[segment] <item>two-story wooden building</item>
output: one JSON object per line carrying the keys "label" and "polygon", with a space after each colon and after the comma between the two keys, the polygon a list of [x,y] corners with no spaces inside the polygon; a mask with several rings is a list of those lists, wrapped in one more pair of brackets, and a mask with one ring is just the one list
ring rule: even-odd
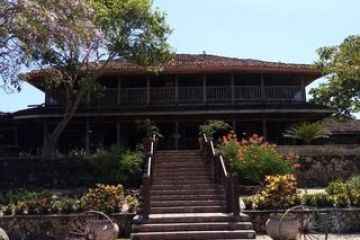
{"label": "two-story wooden building", "polygon": [[[136,65],[123,61],[114,61],[107,66],[106,73],[99,81],[106,87],[101,97],[87,96],[87,97],[62,135],[58,146],[62,151],[86,149],[91,150],[116,144],[134,146],[138,139],[134,123],[136,119],[148,118],[156,122],[165,138],[161,142],[161,149],[192,149],[197,148],[198,127],[208,119],[222,119],[231,123],[239,136],[255,133],[263,135],[270,141],[281,144],[288,140],[283,139],[282,134],[288,125],[303,120],[316,120],[332,114],[333,110],[323,106],[307,103],[306,98],[305,87],[314,80],[321,77],[321,73],[307,65],[232,58],[204,54],[198,55],[178,54],[172,62],[168,63],[160,74],[148,73]],[[44,105],[14,113],[13,117],[16,122],[33,126],[30,130],[38,137],[51,130],[63,115],[65,96],[63,89],[44,90],[40,73],[34,72],[29,83],[46,92]],[[39,144],[41,140],[29,141],[30,135],[18,137],[19,144],[33,148],[35,144]]]}

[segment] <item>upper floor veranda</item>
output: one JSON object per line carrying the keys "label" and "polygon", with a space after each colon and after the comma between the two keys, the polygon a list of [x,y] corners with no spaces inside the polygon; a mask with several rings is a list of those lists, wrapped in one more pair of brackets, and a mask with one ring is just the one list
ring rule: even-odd
{"label": "upper floor veranda", "polygon": [[[241,73],[218,73],[196,74],[162,74],[156,75],[152,74],[132,75],[110,75],[102,77],[99,81],[105,87],[102,91],[87,95],[83,100],[83,105],[90,106],[119,106],[174,105],[217,105],[221,104],[226,105],[242,104],[254,102],[301,103],[306,101],[305,86],[305,81],[301,76],[292,74],[283,73],[279,74]],[[63,106],[66,100],[65,91],[60,88],[57,89],[45,90],[45,105],[54,106]]]}
{"label": "upper floor veranda", "polygon": [[[165,64],[163,71],[158,74],[149,73],[134,64],[121,60],[111,62],[107,67],[104,75],[98,80],[105,89],[100,92],[87,95],[82,102],[82,106],[146,106],[207,105],[230,105],[254,103],[306,103],[305,87],[315,79],[321,76],[321,73],[305,64],[296,64],[276,62],[271,62],[249,59],[241,59],[202,54],[198,55],[182,54],[177,54],[172,62]],[[45,106],[59,106],[64,105],[66,98],[64,90],[60,88],[48,90],[44,90],[39,83],[43,80],[40,72],[34,72],[30,83],[45,91]]]}

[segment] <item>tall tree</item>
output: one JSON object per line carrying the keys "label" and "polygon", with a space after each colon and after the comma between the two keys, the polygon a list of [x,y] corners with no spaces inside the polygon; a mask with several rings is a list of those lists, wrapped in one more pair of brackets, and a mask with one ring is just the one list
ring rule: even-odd
{"label": "tall tree", "polygon": [[319,48],[317,52],[319,56],[319,60],[315,63],[315,67],[323,71],[328,81],[319,85],[318,87],[311,90],[310,92],[313,96],[313,101],[317,103],[324,104],[336,108],[338,111],[338,115],[350,117],[351,113],[360,112],[360,35],[348,36],[340,45]]}
{"label": "tall tree", "polygon": [[[22,0],[12,1],[8,0],[3,6],[14,9],[14,15],[9,17],[12,23],[5,26],[7,37],[13,39],[13,43],[21,54],[20,63],[27,65],[34,65],[38,68],[46,86],[51,88],[60,86],[65,89],[66,97],[65,111],[62,119],[55,127],[53,131],[47,134],[45,149],[45,156],[54,155],[56,144],[60,136],[74,115],[85,95],[100,88],[97,80],[104,70],[109,62],[115,59],[126,59],[137,63],[152,70],[158,70],[162,63],[170,60],[172,56],[170,47],[166,42],[171,29],[165,22],[164,14],[157,10],[152,10],[152,2],[148,0],[53,0]],[[4,41],[4,47],[11,46]],[[10,81],[16,85],[17,81],[15,79]],[[8,66],[7,71],[12,72]],[[5,60],[1,56],[1,62]]]}

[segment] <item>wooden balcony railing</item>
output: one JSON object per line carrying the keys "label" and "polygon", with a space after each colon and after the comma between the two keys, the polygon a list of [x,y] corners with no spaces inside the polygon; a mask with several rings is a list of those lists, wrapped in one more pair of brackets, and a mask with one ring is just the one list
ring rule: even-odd
{"label": "wooden balcony railing", "polygon": [[240,213],[239,192],[239,188],[238,175],[227,171],[222,155],[216,153],[213,142],[210,139],[209,141],[204,133],[203,137],[205,145],[205,155],[207,160],[213,165],[214,175],[214,180],[215,184],[222,185],[224,186],[226,194],[226,208],[228,213],[234,214],[234,216],[238,216]]}
{"label": "wooden balcony railing", "polygon": [[[100,93],[89,96],[82,101],[83,105],[95,106],[102,105],[106,106],[113,105],[141,105],[175,105],[179,104],[188,105],[199,105],[203,104],[212,105],[228,103],[239,103],[249,101],[253,102],[260,101],[284,101],[301,102],[305,100],[300,86],[266,86],[262,88],[261,86],[235,86],[232,88],[229,86],[207,86],[206,88],[202,87],[181,87],[177,88],[173,87],[135,88],[107,89]],[[64,105],[66,98],[64,90],[58,89],[46,91],[45,105]]]}

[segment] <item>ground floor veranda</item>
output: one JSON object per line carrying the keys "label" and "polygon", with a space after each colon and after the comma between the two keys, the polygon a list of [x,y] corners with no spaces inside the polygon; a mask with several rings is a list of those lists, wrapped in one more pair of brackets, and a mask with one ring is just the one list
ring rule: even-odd
{"label": "ground floor veranda", "polygon": [[[108,149],[114,145],[134,149],[142,143],[143,135],[137,131],[135,121],[104,122],[94,121],[88,121],[84,122],[74,122],[69,124],[59,139],[58,146],[59,151],[63,153],[83,151],[90,152],[95,152],[100,149]],[[163,137],[159,140],[158,150],[173,150],[198,149],[199,126],[207,121],[192,120],[178,120],[160,120],[155,122]],[[282,134],[288,126],[295,122],[291,121],[271,120],[262,120],[242,121],[238,119],[224,119],[233,129],[236,133],[239,139],[248,137],[254,134],[259,134],[269,141],[278,144],[294,144],[293,140],[289,139],[283,138]],[[39,152],[43,146],[45,134],[53,130],[56,124],[48,123],[35,125],[25,131],[21,131],[21,128],[27,128],[24,126],[19,128],[18,132],[19,134],[16,140],[18,145],[26,149],[32,153]]]}

